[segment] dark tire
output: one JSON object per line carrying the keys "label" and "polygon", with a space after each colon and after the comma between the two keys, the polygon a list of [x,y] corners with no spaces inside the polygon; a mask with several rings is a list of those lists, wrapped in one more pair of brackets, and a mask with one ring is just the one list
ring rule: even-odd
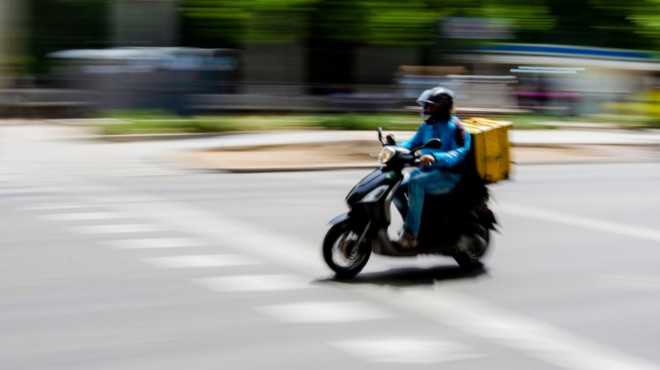
{"label": "dark tire", "polygon": [[323,242],[323,256],[326,263],[335,273],[335,278],[340,279],[349,279],[357,275],[364,267],[368,261],[371,254],[371,246],[370,241],[366,239],[356,248],[355,244],[359,237],[359,233],[351,229],[347,221],[333,225],[328,231]]}
{"label": "dark tire", "polygon": [[462,252],[454,255],[453,257],[462,269],[467,270],[471,270],[483,267],[482,263],[478,257],[474,257],[470,252]]}
{"label": "dark tire", "polygon": [[490,230],[484,227],[479,227],[477,232],[475,232],[473,236],[474,240],[473,242],[474,246],[471,250],[454,254],[453,257],[460,267],[467,270],[470,270],[483,267],[481,259],[486,253],[490,244]]}

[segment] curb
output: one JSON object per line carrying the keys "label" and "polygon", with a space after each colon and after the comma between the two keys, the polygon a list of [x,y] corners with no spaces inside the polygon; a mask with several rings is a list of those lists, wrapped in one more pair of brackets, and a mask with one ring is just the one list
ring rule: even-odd
{"label": "curb", "polygon": [[217,172],[241,174],[256,173],[283,172],[313,172],[324,171],[347,170],[359,170],[357,169],[371,170],[380,166],[376,163],[368,164],[340,164],[318,165],[281,166],[246,167],[198,167],[197,169],[207,172]]}
{"label": "curb", "polygon": [[[205,172],[240,174],[265,173],[305,172],[337,171],[344,170],[374,170],[380,166],[377,164],[351,165],[338,164],[334,165],[319,165],[289,166],[255,167],[199,167],[194,169]],[[658,161],[651,159],[594,159],[590,160],[577,160],[573,161],[559,160],[539,161],[517,162],[510,162],[514,166],[534,166],[557,165],[575,165],[598,164],[627,163],[649,163]]]}

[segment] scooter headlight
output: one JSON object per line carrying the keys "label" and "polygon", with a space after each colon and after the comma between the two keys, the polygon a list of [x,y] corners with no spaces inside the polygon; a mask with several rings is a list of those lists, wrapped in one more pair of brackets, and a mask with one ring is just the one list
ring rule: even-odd
{"label": "scooter headlight", "polygon": [[385,146],[381,151],[379,157],[379,162],[382,164],[386,164],[390,159],[394,157],[396,153],[395,149],[389,146]]}

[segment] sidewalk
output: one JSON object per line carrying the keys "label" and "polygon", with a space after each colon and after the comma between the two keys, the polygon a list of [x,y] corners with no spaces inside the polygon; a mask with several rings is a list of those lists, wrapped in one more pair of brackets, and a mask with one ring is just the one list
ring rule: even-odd
{"label": "sidewalk", "polygon": [[[378,165],[377,156],[381,148],[376,131],[335,131],[327,130],[277,131],[201,134],[98,136],[90,125],[78,120],[69,123],[51,120],[26,121],[16,120],[2,120],[0,125],[3,129],[5,144],[13,143],[11,132],[22,135],[34,144],[60,140],[80,144],[93,153],[116,160],[136,157],[154,162],[166,161],[171,164],[208,171],[244,172],[320,170],[362,168],[373,168]],[[660,162],[660,130],[655,129],[637,130],[616,129],[602,125],[597,127],[566,126],[555,130],[511,130],[509,135],[512,148],[512,160],[518,165],[558,163],[556,164],[575,163],[652,161]],[[394,134],[397,140],[403,140],[412,135],[413,131],[385,132]],[[22,152],[31,153],[30,148],[22,148]]]}
{"label": "sidewalk", "polygon": [[[229,172],[303,171],[366,168],[375,168],[378,164],[376,158],[381,146],[374,131],[320,131],[311,131],[245,133],[178,141],[176,146],[183,151],[175,153],[171,158],[180,163],[200,169]],[[660,130],[646,130],[560,129],[562,130],[510,131],[510,140],[512,147],[512,160],[518,165],[539,164],[650,161],[660,161]],[[393,132],[398,141],[410,136],[413,132]]]}

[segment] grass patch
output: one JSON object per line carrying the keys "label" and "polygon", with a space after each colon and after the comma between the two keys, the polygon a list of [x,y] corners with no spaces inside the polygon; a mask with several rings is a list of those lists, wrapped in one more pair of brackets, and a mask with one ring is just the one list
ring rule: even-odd
{"label": "grass patch", "polygon": [[595,122],[613,124],[623,128],[660,128],[660,117],[656,116],[644,115],[622,114],[592,114],[590,115],[586,115],[579,117],[580,121],[591,122]]}
{"label": "grass patch", "polygon": [[419,116],[412,114],[336,114],[332,115],[318,116],[318,125],[324,128],[342,130],[376,130],[379,126],[385,130],[413,130],[417,128],[421,122]]}
{"label": "grass patch", "polygon": [[553,121],[561,121],[561,119],[555,116],[539,115],[509,115],[501,117],[495,119],[503,121],[507,121],[512,122],[512,129],[521,130],[544,130],[553,129],[557,128],[557,127],[547,123]]}
{"label": "grass patch", "polygon": [[131,134],[182,133],[199,133],[220,132],[301,129],[315,126],[315,118],[311,116],[218,116],[180,117],[157,111],[114,111],[102,114],[99,118],[112,118],[124,124],[109,124],[101,126],[101,133],[108,135]]}
{"label": "grass patch", "polygon": [[260,115],[179,117],[160,111],[113,111],[100,114],[98,118],[112,118],[123,124],[109,124],[101,126],[101,133],[107,135],[132,134],[185,133],[202,133],[248,131],[311,129],[364,130],[374,130],[378,127],[388,130],[415,130],[421,121],[418,116],[411,114],[335,114],[313,115],[286,115],[270,116]]}
{"label": "grass patch", "polygon": [[[394,113],[390,114],[378,113],[365,113],[289,115],[239,115],[179,117],[162,111],[114,111],[101,113],[98,118],[113,118],[115,122],[121,122],[124,124],[103,124],[100,129],[102,134],[110,135],[129,134],[205,133],[276,130],[329,129],[338,130],[375,130],[379,127],[391,131],[414,131],[421,123],[421,118],[415,113]],[[551,129],[557,128],[548,122],[564,121],[613,123],[621,127],[632,128],[649,127],[660,128],[660,119],[656,117],[624,115],[602,114],[571,117],[540,115],[520,115],[498,116],[493,119],[513,122],[512,128],[518,130]]]}

